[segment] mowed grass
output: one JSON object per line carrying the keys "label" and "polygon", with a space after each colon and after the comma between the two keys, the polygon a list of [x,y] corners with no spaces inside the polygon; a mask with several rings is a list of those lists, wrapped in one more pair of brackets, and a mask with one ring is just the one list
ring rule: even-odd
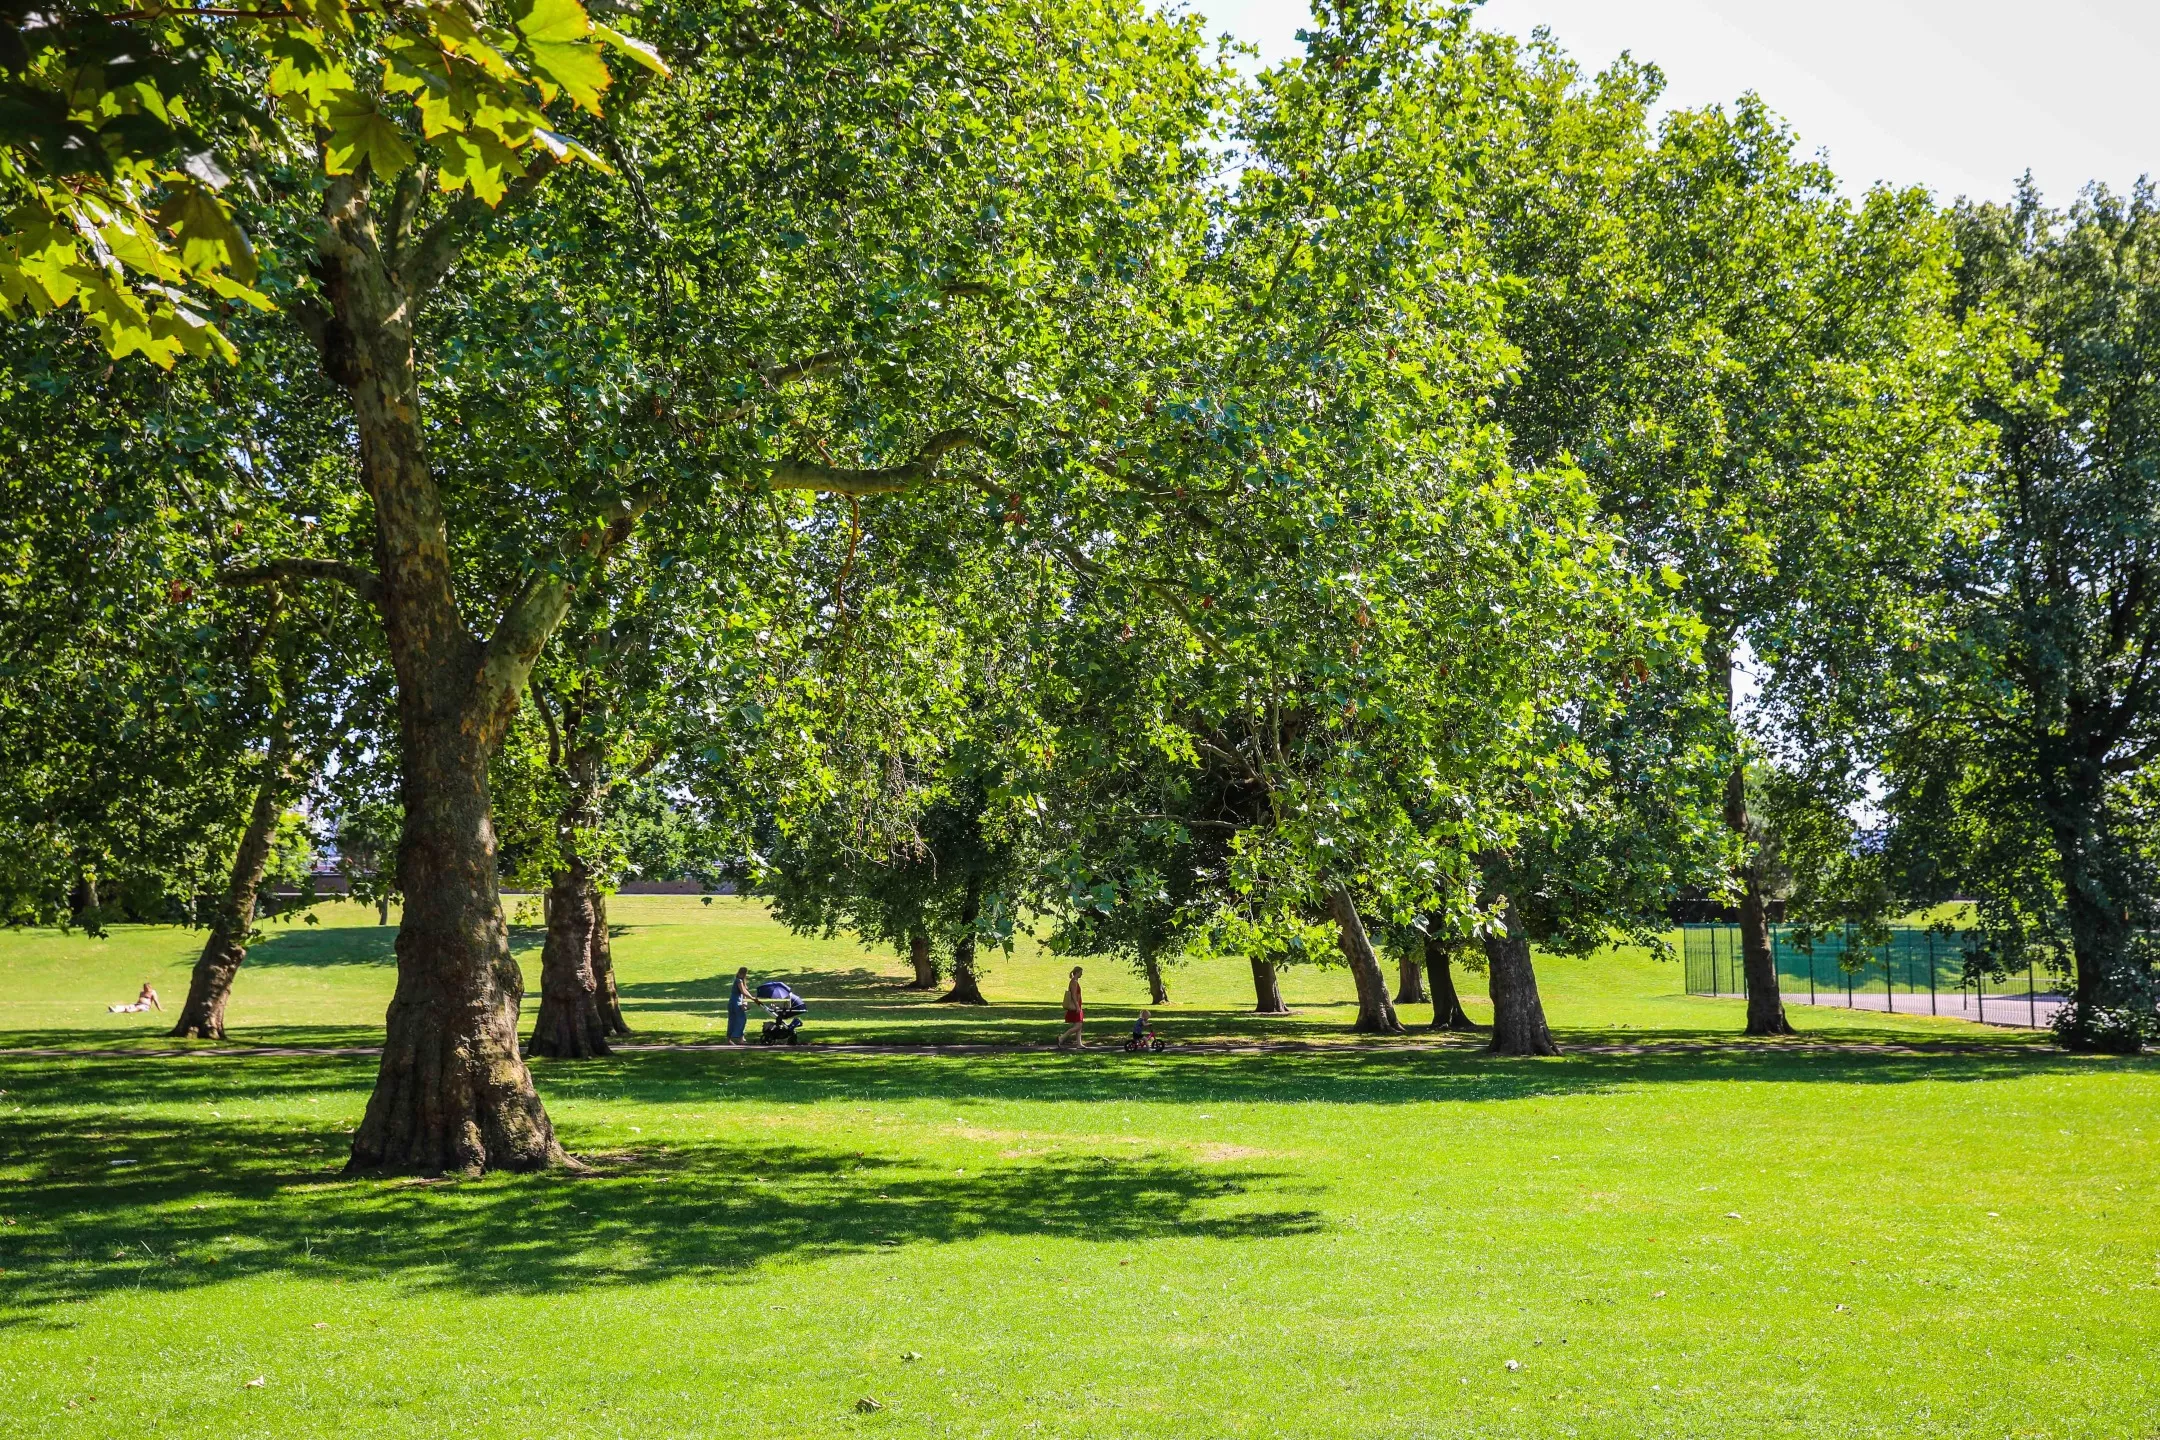
{"label": "mowed grass", "polygon": [[[149,974],[173,1005],[197,937],[168,931],[0,936],[0,1046],[61,1045],[68,1057],[0,1057],[0,1435],[1083,1436],[2160,1436],[2160,1064],[2059,1056],[2019,1036],[1946,1021],[1798,1009],[1806,1048],[1740,1042],[1737,1004],[1680,996],[1679,966],[1632,954],[1539,963],[1566,1058],[1498,1062],[1461,1047],[1347,1039],[1348,977],[1292,971],[1290,1020],[1254,1021],[1242,964],[1177,972],[1165,1032],[1194,1046],[1160,1056],[1046,1053],[1063,960],[1028,950],[992,961],[991,1008],[961,1013],[894,990],[902,967],[845,942],[790,938],[748,902],[618,898],[618,966],[639,1037],[710,1042],[734,965],[801,982],[818,1038],[901,1042],[911,1049],[654,1050],[534,1069],[560,1133],[593,1173],[435,1182],[344,1180],[337,1172],[374,1075],[369,1058],[100,1054],[119,1045],[174,1051],[142,1017],[104,1017]],[[280,927],[241,972],[235,1041],[367,1042],[390,992],[389,934],[332,905],[318,927]],[[1094,1013],[1120,1019],[1145,992],[1109,963],[1088,962]],[[1206,1044],[1207,1039],[1330,1041],[1304,1050]],[[911,1048],[933,1038],[1014,1043],[987,1051]]]}
{"label": "mowed grass", "polygon": [[[610,902],[614,950],[625,1016],[643,1041],[699,1044],[725,1036],[725,998],[735,967],[787,981],[813,1001],[806,1042],[1046,1044],[1058,1032],[1066,970],[1080,962],[1099,1039],[1114,1039],[1148,997],[1143,979],[1114,958],[1053,956],[1023,936],[1010,954],[985,954],[987,1007],[953,1007],[899,987],[909,973],[894,955],[839,937],[797,936],[773,923],[760,899],[617,895]],[[106,939],[48,931],[0,933],[0,1028],[16,1044],[164,1047],[203,937],[199,931],[122,925]],[[368,1044],[377,1039],[395,979],[395,924],[379,927],[372,907],[327,902],[314,908],[314,924],[293,915],[268,922],[235,987],[227,1019],[236,1044]],[[1581,1038],[1717,1037],[1739,1033],[1745,1021],[1742,1002],[1686,996],[1679,963],[1630,948],[1585,959],[1542,957],[1540,975],[1549,1017]],[[1233,961],[1172,968],[1161,1030],[1174,1039],[1341,1039],[1356,1011],[1351,983],[1342,968],[1285,968],[1281,986],[1293,1016],[1255,1018],[1249,966]],[[1802,1032],[1830,1037],[2033,1044],[2035,1035],[1952,1020],[1795,1006],[1791,1018]],[[539,931],[512,930],[529,998],[538,996]],[[165,1014],[108,1015],[107,1005],[132,1000],[144,979],[152,980],[167,1007]],[[1490,1018],[1479,975],[1457,977],[1473,1017]],[[1419,1006],[1403,1017],[1414,1026],[1431,1018]]]}

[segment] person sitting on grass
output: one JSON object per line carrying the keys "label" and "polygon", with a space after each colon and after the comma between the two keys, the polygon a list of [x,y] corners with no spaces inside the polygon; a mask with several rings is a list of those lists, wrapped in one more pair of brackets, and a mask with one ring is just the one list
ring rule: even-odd
{"label": "person sitting on grass", "polygon": [[157,994],[150,981],[146,979],[135,1001],[130,1004],[108,1006],[108,1013],[142,1013],[154,1009],[162,1011],[162,1007]]}

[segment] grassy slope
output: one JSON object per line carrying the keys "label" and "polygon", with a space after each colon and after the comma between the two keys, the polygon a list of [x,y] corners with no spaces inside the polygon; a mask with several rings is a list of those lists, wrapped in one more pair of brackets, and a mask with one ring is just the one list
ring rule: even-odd
{"label": "grassy slope", "polygon": [[[536,1072],[566,1142],[602,1162],[598,1175],[426,1184],[340,1181],[334,1172],[373,1075],[366,1059],[0,1060],[0,1435],[448,1435],[1595,1435],[2158,1435],[2160,1066],[2066,1059],[2003,1037],[1968,1052],[1806,1053],[1751,1047],[1517,1063],[1377,1046],[1278,1054],[659,1052]],[[900,970],[842,943],[799,943],[735,902],[622,901],[621,968],[640,1027],[702,1037],[717,1021],[714,977],[738,963],[807,979],[820,1035],[1049,1034],[1060,961],[1000,960],[990,1011],[953,1020],[867,983]],[[175,999],[188,937],[141,931],[100,943],[38,935],[0,937],[0,1041],[141,1037],[139,1018],[97,1014],[152,971]],[[255,1037],[364,1038],[389,991],[386,965],[327,962],[384,937],[322,928],[272,940],[243,974],[233,1017]],[[1610,957],[1541,964],[1555,1020],[1575,1034],[1732,1031],[1738,1007],[1677,996],[1678,966]],[[1242,1033],[1243,973],[1176,975],[1172,1034]],[[1800,1024],[1845,1036],[1990,1038],[1972,1026],[1801,1010]],[[1339,1034],[1346,978],[1294,975],[1292,1033]],[[1139,999],[1138,983],[1091,965],[1104,1011]]]}
{"label": "grassy slope", "polygon": [[[815,1002],[806,1037],[857,1041],[1045,1041],[1057,1032],[1066,959],[1042,953],[1024,939],[1011,955],[989,956],[988,1008],[945,1007],[894,986],[908,971],[892,954],[866,951],[850,938],[795,937],[773,925],[754,899],[628,896],[610,902],[626,1017],[644,1040],[707,1041],[724,1032],[726,983],[736,965],[792,982]],[[201,934],[159,927],[119,927],[108,940],[45,931],[0,935],[0,1026],[14,1044],[159,1043],[184,992]],[[377,927],[372,908],[327,903],[316,909],[318,923],[276,922],[252,953],[236,985],[228,1017],[235,1041],[367,1044],[376,1039],[394,979],[393,928]],[[1684,996],[1678,963],[1623,950],[1586,960],[1547,957],[1540,963],[1548,1013],[1558,1027],[1592,1031],[1650,1030],[1695,1035],[1737,1033],[1745,1020],[1740,1002]],[[1251,1018],[1252,990],[1247,966],[1233,962],[1171,971],[1172,999],[1159,1028],[1173,1038],[1340,1035],[1356,1009],[1347,974],[1339,968],[1285,971],[1282,990],[1297,1014],[1288,1021]],[[1793,1022],[1804,1031],[1899,1039],[1942,1037],[2024,1044],[2030,1037],[1955,1021],[1795,1007]],[[1147,996],[1143,980],[1114,959],[1086,959],[1089,1012],[1121,1028]],[[132,999],[144,977],[154,980],[169,1015],[105,1015],[106,1004]],[[529,994],[537,994],[538,934],[515,932]],[[1490,1015],[1478,976],[1458,977],[1473,1015]]]}

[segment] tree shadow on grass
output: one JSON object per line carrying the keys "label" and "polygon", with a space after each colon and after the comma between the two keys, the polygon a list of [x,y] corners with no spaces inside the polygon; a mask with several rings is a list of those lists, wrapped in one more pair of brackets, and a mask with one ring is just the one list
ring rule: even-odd
{"label": "tree shadow on grass", "polygon": [[586,1130],[587,1107],[633,1108],[651,1134],[630,1151],[588,1153],[596,1174],[515,1176],[435,1184],[337,1177],[375,1062],[330,1056],[38,1061],[0,1058],[0,1175],[0,1325],[61,1323],[53,1307],[118,1288],[185,1288],[262,1273],[369,1278],[476,1292],[638,1284],[688,1276],[740,1279],[761,1263],[1002,1236],[1126,1242],[1181,1235],[1253,1241],[1312,1233],[1322,1224],[1290,1175],[1239,1160],[1213,1164],[1177,1138],[1137,1152],[1079,1135],[950,1170],[915,1153],[852,1151],[797,1139],[673,1139],[670,1112],[724,1105],[775,1115],[816,1102],[1007,1102],[1148,1104],[1510,1102],[1664,1085],[1772,1081],[1839,1084],[1972,1083],[2091,1071],[2096,1063],[2160,1074],[2156,1064],[2023,1054],[1890,1055],[1729,1046],[1712,1050],[1498,1062],[1469,1051],[1358,1050],[1257,1054],[1120,1055],[657,1052],[593,1062],[541,1062],[534,1071],[571,1147],[612,1145],[621,1133]]}
{"label": "tree shadow on grass", "polygon": [[0,1124],[0,1151],[31,1158],[12,1167],[27,1183],[9,1203],[0,1280],[0,1326],[64,1323],[53,1309],[115,1289],[179,1290],[270,1272],[324,1279],[394,1279],[401,1284],[482,1293],[643,1284],[680,1278],[747,1279],[764,1264],[1006,1235],[1121,1243],[1183,1235],[1252,1242],[1317,1231],[1316,1213],[1284,1203],[1282,1176],[1249,1166],[1203,1165],[1180,1153],[1103,1156],[1076,1146],[960,1172],[911,1156],[875,1155],[788,1142],[676,1143],[594,1155],[595,1172],[428,1183],[337,1178],[345,1135],[255,1120],[130,1122],[116,1135],[112,1119],[75,1113],[28,1136],[21,1116]]}
{"label": "tree shadow on grass", "polygon": [[[343,926],[315,927],[298,924],[282,924],[248,949],[245,966],[315,968],[351,965],[394,967],[396,963],[395,942],[400,929],[396,926]],[[508,932],[514,954],[536,953],[546,937],[541,929],[513,925]]]}
{"label": "tree shadow on grass", "polygon": [[1925,1082],[1978,1083],[2091,1072],[2096,1064],[2160,1073],[2160,1061],[2086,1058],[2021,1050],[1905,1054],[1729,1044],[1638,1054],[1578,1054],[1551,1061],[1489,1057],[1474,1041],[1447,1051],[1355,1046],[1255,1053],[1197,1052],[1159,1054],[1010,1052],[932,1054],[704,1049],[624,1055],[605,1061],[535,1063],[535,1077],[545,1094],[686,1106],[719,1099],[779,1107],[817,1101],[1132,1102],[1192,1105],[1307,1102],[1396,1105],[1452,1101],[1503,1101],[1601,1093],[1647,1086],[1737,1083],[1892,1085]]}

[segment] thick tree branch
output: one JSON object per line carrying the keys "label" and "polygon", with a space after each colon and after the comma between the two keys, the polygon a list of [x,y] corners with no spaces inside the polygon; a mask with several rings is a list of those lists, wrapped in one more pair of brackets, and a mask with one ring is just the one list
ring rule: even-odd
{"label": "thick tree branch", "polygon": [[803,490],[852,495],[900,493],[943,479],[937,472],[938,463],[946,453],[965,448],[988,451],[988,443],[972,432],[951,428],[932,435],[911,459],[898,465],[873,469],[853,469],[830,466],[804,460],[784,460],[774,465],[768,476],[769,487],[776,490]]}
{"label": "thick tree branch", "polygon": [[767,388],[775,388],[809,376],[826,373],[837,368],[846,361],[851,351],[843,349],[831,349],[763,371],[761,377]]}
{"label": "thick tree branch", "polygon": [[[548,639],[567,613],[575,587],[570,571],[559,565],[536,567],[506,607],[494,631],[483,647],[481,686],[484,708],[492,716],[507,717]],[[601,523],[573,534],[567,546],[573,557],[597,565],[630,536],[638,519],[660,499],[657,491],[617,502]]]}
{"label": "thick tree branch", "polygon": [[314,580],[330,580],[347,586],[364,601],[379,609],[383,592],[382,582],[374,573],[356,565],[331,560],[289,557],[240,568],[218,572],[214,578],[218,584],[235,588],[275,583]]}
{"label": "thick tree branch", "polygon": [[501,203],[493,207],[469,193],[452,203],[411,247],[407,261],[401,269],[401,279],[416,304],[457,264],[472,233],[493,218],[521,206],[560,163],[545,155],[532,159],[525,174],[510,182]]}

